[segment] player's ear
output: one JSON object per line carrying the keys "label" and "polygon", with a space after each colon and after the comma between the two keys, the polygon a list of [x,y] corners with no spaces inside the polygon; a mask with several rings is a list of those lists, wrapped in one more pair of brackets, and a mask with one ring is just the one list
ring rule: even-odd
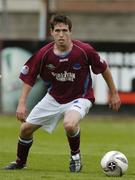
{"label": "player's ear", "polygon": [[50,29],[50,35],[53,36],[53,29]]}
{"label": "player's ear", "polygon": [[52,29],[50,29],[50,34],[52,34]]}

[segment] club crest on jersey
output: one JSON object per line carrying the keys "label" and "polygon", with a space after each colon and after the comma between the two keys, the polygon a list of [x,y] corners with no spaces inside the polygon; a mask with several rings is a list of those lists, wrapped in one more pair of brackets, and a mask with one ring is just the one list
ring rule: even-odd
{"label": "club crest on jersey", "polygon": [[74,81],[75,77],[75,73],[71,73],[71,72],[64,71],[63,73],[56,73],[52,72],[52,74],[55,78],[56,77],[57,80],[60,81],[64,81],[62,82],[67,81]]}
{"label": "club crest on jersey", "polygon": [[56,67],[52,64],[48,64],[46,65],[47,69],[52,70],[54,70]]}
{"label": "club crest on jersey", "polygon": [[26,65],[22,67],[21,72],[22,74],[27,75],[29,71],[29,67]]}
{"label": "club crest on jersey", "polygon": [[77,63],[73,65],[73,69],[76,70],[77,70],[81,69],[81,65],[78,63]]}

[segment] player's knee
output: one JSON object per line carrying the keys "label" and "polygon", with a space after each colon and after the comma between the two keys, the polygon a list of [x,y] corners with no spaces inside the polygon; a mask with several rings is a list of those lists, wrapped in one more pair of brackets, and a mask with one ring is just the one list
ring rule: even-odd
{"label": "player's knee", "polygon": [[74,131],[76,127],[74,123],[73,122],[69,122],[67,121],[63,123],[63,124],[65,131],[70,133],[74,132]]}
{"label": "player's knee", "polygon": [[24,123],[21,125],[20,132],[20,136],[23,138],[31,138],[31,137],[33,133],[33,132],[30,126],[28,125],[30,124]]}

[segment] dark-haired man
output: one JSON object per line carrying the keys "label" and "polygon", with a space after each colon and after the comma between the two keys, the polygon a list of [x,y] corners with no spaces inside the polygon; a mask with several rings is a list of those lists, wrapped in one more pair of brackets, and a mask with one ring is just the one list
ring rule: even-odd
{"label": "dark-haired man", "polygon": [[[98,54],[91,45],[77,40],[72,40],[72,22],[66,15],[56,15],[51,19],[50,24],[51,34],[54,40],[54,41],[46,45],[40,49],[26,62],[21,71],[20,78],[24,83],[23,89],[19,101],[16,113],[16,118],[22,122],[20,129],[19,140],[18,139],[17,160],[4,168],[9,170],[16,169],[23,169],[26,165],[27,159],[30,148],[33,142],[33,133],[41,127],[48,132],[52,132],[55,128],[61,118],[63,118],[63,124],[69,144],[71,157],[69,168],[71,172],[80,172],[82,167],[80,148],[80,128],[79,124],[80,122],[88,112],[95,100],[92,85],[92,80],[89,66],[95,74],[101,73],[109,88],[110,92],[110,97],[109,106],[117,112],[120,106],[120,101],[111,73],[107,64]],[[33,109],[27,117],[27,111],[26,102],[30,91],[35,83],[38,74],[48,86],[48,92],[43,98]]]}

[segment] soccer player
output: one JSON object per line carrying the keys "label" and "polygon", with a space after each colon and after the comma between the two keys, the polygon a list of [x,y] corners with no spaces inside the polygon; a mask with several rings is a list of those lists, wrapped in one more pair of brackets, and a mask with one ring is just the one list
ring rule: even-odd
{"label": "soccer player", "polygon": [[[102,59],[91,45],[77,40],[72,40],[72,23],[69,17],[57,14],[51,19],[50,24],[51,36],[53,37],[54,41],[47,44],[40,49],[26,62],[21,71],[20,78],[24,83],[21,95],[18,104],[16,115],[17,119],[22,122],[20,129],[17,151],[17,157],[16,161],[11,163],[3,169],[11,170],[14,169],[22,169],[26,167],[26,165],[28,154],[33,142],[33,133],[38,129],[42,127],[45,130],[50,133],[54,130],[60,119],[63,119],[63,126],[65,130],[69,145],[71,160],[70,158],[69,168],[70,172],[80,172],[82,167],[80,147],[80,128],[79,123],[89,111],[95,100],[92,85],[91,71],[96,74],[101,73],[110,90],[110,95],[109,106],[115,111],[119,110],[121,102],[108,66],[106,62]],[[38,75],[39,75],[48,87],[48,92],[43,98],[32,110],[27,117],[27,111],[26,102],[30,91],[35,83]]]}

